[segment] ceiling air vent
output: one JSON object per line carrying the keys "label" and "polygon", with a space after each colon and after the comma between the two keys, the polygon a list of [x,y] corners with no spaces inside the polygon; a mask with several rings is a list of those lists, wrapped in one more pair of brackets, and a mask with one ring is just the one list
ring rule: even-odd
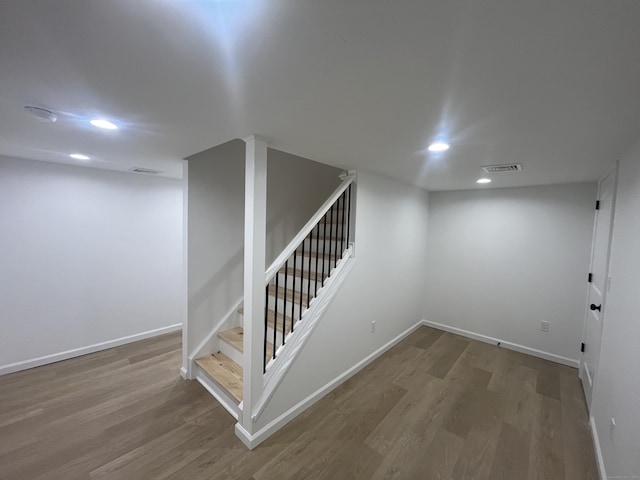
{"label": "ceiling air vent", "polygon": [[151,169],[140,167],[135,167],[129,170],[131,171],[131,172],[150,175],[156,175],[164,172],[162,171]]}
{"label": "ceiling air vent", "polygon": [[522,164],[501,164],[499,165],[493,165],[481,166],[482,170],[486,173],[494,173],[513,172],[522,170]]}

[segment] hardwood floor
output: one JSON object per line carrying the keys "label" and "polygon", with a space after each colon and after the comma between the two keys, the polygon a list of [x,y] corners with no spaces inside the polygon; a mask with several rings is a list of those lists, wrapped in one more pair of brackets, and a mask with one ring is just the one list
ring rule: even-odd
{"label": "hardwood floor", "polygon": [[197,383],[180,379],[180,334],[167,335],[0,378],[0,478],[13,480],[76,479],[236,479],[240,480],[299,479],[437,479],[582,480],[598,478],[587,420],[587,412],[576,370],[483,343],[422,327],[250,453],[233,434],[234,419]]}

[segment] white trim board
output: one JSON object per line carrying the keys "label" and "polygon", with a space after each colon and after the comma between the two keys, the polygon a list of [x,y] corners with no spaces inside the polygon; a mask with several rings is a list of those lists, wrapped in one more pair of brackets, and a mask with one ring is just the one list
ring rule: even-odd
{"label": "white trim board", "polygon": [[196,366],[196,371],[195,380],[199,382],[237,421],[242,410],[236,402],[225,390],[217,385],[215,381],[209,378],[209,377],[200,367]]}
{"label": "white trim board", "polygon": [[188,252],[189,238],[188,234],[189,190],[189,165],[188,160],[182,159],[182,173],[183,171],[182,184],[183,194],[182,199],[183,203],[182,224],[182,293],[183,300],[182,307],[182,361],[181,376],[185,379],[192,379],[192,362],[189,361],[189,335],[188,308],[189,300],[188,277]]}
{"label": "white trim board", "polygon": [[419,321],[359,362],[323,386],[275,419],[258,431],[252,435],[248,432],[238,423],[235,428],[235,433],[250,451],[282,428],[288,423],[340,385],[357,373],[373,361],[419,328],[423,323]]}
{"label": "white trim board", "polygon": [[595,421],[594,417],[590,415],[589,419],[589,423],[591,431],[594,449],[596,457],[596,461],[600,477],[601,480],[604,480],[608,478],[606,472],[602,452]]}
{"label": "white trim board", "polygon": [[0,375],[8,374],[73,358],[134,342],[161,335],[182,330],[182,325],[181,323],[119,338],[87,346],[69,350],[36,358],[22,361],[2,366],[0,366]]}
{"label": "white trim board", "polygon": [[426,326],[452,333],[483,342],[495,345],[499,345],[505,348],[561,364],[576,368],[579,368],[579,360],[565,357],[547,352],[502,340],[497,338],[491,337],[439,323],[423,319],[420,324]]}

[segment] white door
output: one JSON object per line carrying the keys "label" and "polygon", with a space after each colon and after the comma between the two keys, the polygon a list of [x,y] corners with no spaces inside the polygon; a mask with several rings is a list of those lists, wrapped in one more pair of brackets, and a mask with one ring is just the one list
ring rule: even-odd
{"label": "white door", "polygon": [[590,272],[591,271],[583,336],[584,350],[580,365],[580,377],[582,381],[587,402],[591,407],[591,399],[599,358],[607,289],[609,284],[608,277],[609,255],[611,239],[611,233],[615,202],[616,176],[615,171],[600,181],[598,195],[600,208],[596,211]]}

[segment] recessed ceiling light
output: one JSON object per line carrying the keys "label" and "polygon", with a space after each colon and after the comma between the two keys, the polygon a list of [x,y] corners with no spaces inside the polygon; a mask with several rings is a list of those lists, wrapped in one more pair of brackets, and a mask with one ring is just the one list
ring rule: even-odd
{"label": "recessed ceiling light", "polygon": [[89,122],[93,125],[93,126],[104,129],[113,130],[117,130],[118,128],[115,124],[107,120],[103,119],[94,119]]}
{"label": "recessed ceiling light", "polygon": [[488,178],[481,178],[477,180],[477,183],[482,184],[486,184],[491,183],[492,180]]}
{"label": "recessed ceiling light", "polygon": [[83,154],[78,153],[75,153],[68,155],[72,158],[78,160],[89,160],[90,158],[90,157]]}
{"label": "recessed ceiling light", "polygon": [[447,151],[450,147],[450,145],[446,143],[442,142],[435,142],[431,144],[430,144],[428,148],[428,151],[433,152],[442,152]]}

